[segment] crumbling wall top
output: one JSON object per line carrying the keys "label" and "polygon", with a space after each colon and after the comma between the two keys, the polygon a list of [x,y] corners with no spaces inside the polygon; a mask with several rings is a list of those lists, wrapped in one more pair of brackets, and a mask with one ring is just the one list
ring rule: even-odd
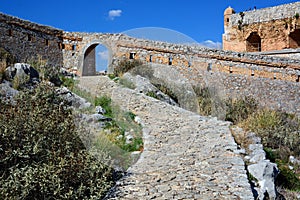
{"label": "crumbling wall top", "polygon": [[21,27],[28,30],[41,32],[44,33],[57,36],[61,35],[63,32],[64,31],[56,28],[54,28],[49,26],[43,25],[29,21],[17,18],[18,17],[11,16],[0,12],[0,22],[3,22],[9,25],[20,27]]}
{"label": "crumbling wall top", "polygon": [[296,13],[300,13],[300,2],[296,2],[294,3],[286,4],[273,7],[266,8],[243,12],[243,18],[240,13],[233,14],[230,16],[230,20],[229,25],[231,26],[238,25],[239,21],[242,20],[244,24],[248,24],[264,22],[281,19],[290,18],[294,17]]}

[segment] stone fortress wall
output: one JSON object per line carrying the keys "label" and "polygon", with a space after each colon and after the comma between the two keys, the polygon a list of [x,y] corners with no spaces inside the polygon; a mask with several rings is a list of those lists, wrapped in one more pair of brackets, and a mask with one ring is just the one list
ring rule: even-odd
{"label": "stone fortress wall", "polygon": [[0,46],[15,56],[17,62],[28,62],[32,60],[39,59],[47,59],[49,64],[55,66],[61,66],[63,62],[62,47],[62,41],[63,31],[58,29],[34,23],[0,13]]}
{"label": "stone fortress wall", "polygon": [[[300,12],[300,2],[296,2],[294,3],[286,4],[278,6],[267,8],[235,13],[234,9],[230,7],[225,10],[224,15],[223,49],[242,52],[259,52],[300,48],[300,20],[299,16]],[[299,52],[296,56],[299,58]],[[291,51],[289,55],[294,53]],[[284,56],[285,54],[280,55]]]}
{"label": "stone fortress wall", "polygon": [[193,46],[174,44],[133,38],[120,34],[86,33],[66,32],[53,28],[36,24],[13,17],[2,14],[0,16],[0,27],[1,31],[0,42],[0,46],[6,49],[17,57],[18,62],[25,62],[38,55],[47,60],[49,65],[62,66],[71,70],[78,70],[79,75],[95,75],[95,47],[99,44],[105,45],[110,50],[110,55],[108,71],[113,73],[113,70],[120,60],[127,59],[138,59],[146,63],[169,65],[175,68],[194,85],[218,86],[225,93],[230,96],[234,95],[239,96],[252,96],[260,101],[260,105],[266,105],[275,109],[281,109],[290,112],[300,113],[300,83],[300,64],[298,59],[289,59],[282,57],[273,57],[246,53],[209,49],[198,46]]}

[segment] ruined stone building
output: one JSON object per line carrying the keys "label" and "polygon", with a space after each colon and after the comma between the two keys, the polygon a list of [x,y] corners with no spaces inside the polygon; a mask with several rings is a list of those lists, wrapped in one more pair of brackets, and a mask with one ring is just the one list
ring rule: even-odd
{"label": "ruined stone building", "polygon": [[250,11],[235,13],[234,9],[230,7],[227,8],[224,13],[224,22],[223,47],[224,50],[228,50],[240,52],[261,52],[279,50],[300,48],[300,20],[299,16],[300,10],[300,2],[293,3],[262,9],[254,9]]}

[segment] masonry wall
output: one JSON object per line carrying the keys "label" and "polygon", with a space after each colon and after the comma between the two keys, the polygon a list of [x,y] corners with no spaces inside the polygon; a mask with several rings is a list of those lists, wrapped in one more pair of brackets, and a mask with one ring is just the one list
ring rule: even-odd
{"label": "masonry wall", "polygon": [[41,59],[47,60],[47,64],[54,66],[62,66],[63,61],[62,48],[62,39],[63,31],[61,30],[23,20],[10,16],[0,13],[0,46],[15,56],[17,62],[28,62],[32,60]]}
{"label": "masonry wall", "polygon": [[121,37],[118,44],[118,50],[114,58],[116,61],[124,59],[129,59],[131,53],[135,53],[134,59],[138,59],[148,63],[156,63],[170,65],[177,69],[186,78],[195,86],[202,86],[215,87],[222,93],[221,96],[232,97],[251,96],[258,100],[259,104],[274,109],[278,109],[288,112],[300,114],[300,64],[298,59],[289,59],[282,57],[277,57],[254,54],[250,54],[227,51],[223,51],[203,48],[198,46],[189,46],[170,44],[161,42],[147,41],[131,38],[124,39]]}
{"label": "masonry wall", "polygon": [[[98,44],[103,44],[110,50],[109,70],[111,73],[121,60],[132,58],[131,54],[135,54],[134,59],[138,59],[146,63],[157,63],[171,66],[176,69],[194,85],[211,86],[218,86],[225,96],[252,96],[259,101],[261,105],[283,110],[289,112],[294,112],[300,114],[300,86],[299,82],[300,76],[300,65],[299,60],[286,58],[218,50],[204,48],[200,46],[190,46],[138,39],[119,34],[83,33],[64,32],[58,29],[40,25],[5,15],[0,14],[0,47],[4,48],[16,56],[18,62],[26,62],[32,59],[40,57],[47,60],[49,65],[62,66],[70,70],[77,69],[81,76],[84,71],[84,60],[91,55],[90,66],[94,65],[94,47]],[[93,71],[87,75],[92,75],[94,68],[90,67],[87,71]]]}
{"label": "masonry wall", "polygon": [[[294,3],[288,4],[262,9],[243,12],[232,14],[228,14],[228,9],[224,17],[228,19],[224,25],[225,32],[223,35],[223,49],[228,50],[242,52],[267,51],[278,50],[290,48],[300,48],[300,21],[299,17],[295,17],[300,14],[300,2],[296,2]],[[251,41],[251,34],[256,34],[260,38],[261,42]]]}

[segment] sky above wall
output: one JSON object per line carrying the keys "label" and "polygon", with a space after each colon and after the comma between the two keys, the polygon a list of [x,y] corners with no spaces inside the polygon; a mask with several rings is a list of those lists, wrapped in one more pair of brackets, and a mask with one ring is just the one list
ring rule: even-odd
{"label": "sky above wall", "polygon": [[223,14],[225,9],[230,5],[237,12],[253,9],[256,5],[257,9],[289,3],[298,2],[294,0],[200,0],[111,0],[90,0],[84,1],[80,0],[53,0],[49,1],[41,0],[1,0],[0,5],[0,12],[42,24],[48,25],[68,31],[101,32],[117,33],[144,27],[156,27],[174,30],[186,35],[200,43],[211,43],[221,42],[223,30]]}
{"label": "sky above wall", "polygon": [[[150,0],[89,0],[85,1],[73,0],[53,0],[49,1],[41,0],[1,0],[0,5],[0,12],[38,23],[69,31],[92,32],[115,33],[120,33],[124,32],[137,37],[147,38],[172,42],[172,41],[185,40],[182,42],[197,42],[206,46],[220,49],[222,41],[222,35],[224,31],[223,22],[223,14],[225,9],[230,6],[238,12],[256,8],[258,9],[282,4],[298,2],[294,0]],[[105,57],[107,53],[99,49],[97,55]],[[151,28],[142,29],[145,27],[153,27]]]}

